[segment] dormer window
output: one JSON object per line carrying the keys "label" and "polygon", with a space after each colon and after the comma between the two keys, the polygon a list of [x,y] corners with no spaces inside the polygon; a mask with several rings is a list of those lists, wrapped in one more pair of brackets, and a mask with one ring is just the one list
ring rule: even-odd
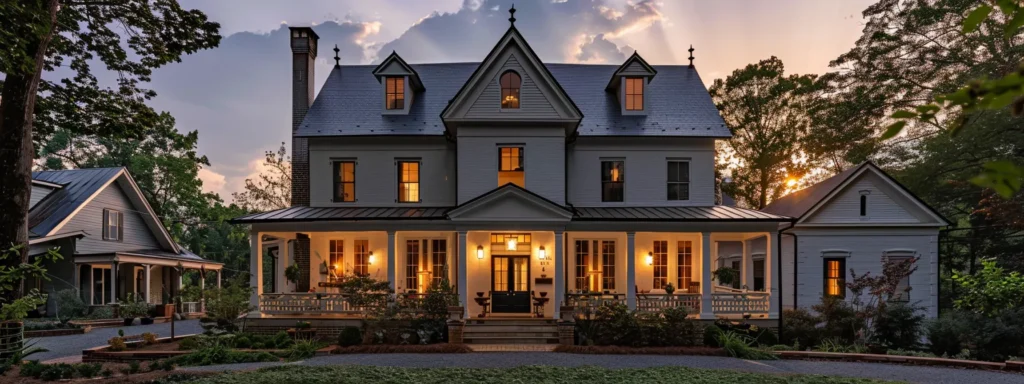
{"label": "dormer window", "polygon": [[401,110],[405,108],[405,81],[404,77],[386,77],[386,109],[391,110]]}
{"label": "dormer window", "polygon": [[515,71],[506,71],[500,76],[501,94],[501,109],[519,109],[520,103],[520,94],[521,78]]}
{"label": "dormer window", "polygon": [[625,109],[628,111],[640,111],[644,110],[644,78],[640,77],[626,77],[624,80],[626,85],[625,98]]}

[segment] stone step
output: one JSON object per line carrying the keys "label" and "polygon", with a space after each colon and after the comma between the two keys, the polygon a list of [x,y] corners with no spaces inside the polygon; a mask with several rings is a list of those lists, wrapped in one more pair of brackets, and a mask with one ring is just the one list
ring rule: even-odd
{"label": "stone step", "polygon": [[542,326],[543,325],[557,326],[557,320],[553,319],[466,319],[466,326],[474,326],[481,325],[485,326],[502,325]]}
{"label": "stone step", "polygon": [[463,335],[464,339],[473,338],[502,337],[524,337],[528,338],[533,337],[556,338],[558,337],[558,332],[485,332],[464,332]]}
{"label": "stone step", "polygon": [[464,326],[464,333],[481,332],[558,332],[558,326],[529,326],[507,325],[491,325],[487,326]]}
{"label": "stone step", "polygon": [[464,335],[464,343],[469,344],[558,344],[559,340],[557,337],[504,337],[500,336],[486,337],[477,337],[469,338]]}

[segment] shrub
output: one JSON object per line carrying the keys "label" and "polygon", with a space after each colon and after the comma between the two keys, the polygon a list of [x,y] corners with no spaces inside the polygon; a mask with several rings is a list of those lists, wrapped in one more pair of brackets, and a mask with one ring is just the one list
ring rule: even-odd
{"label": "shrub", "polygon": [[59,364],[43,365],[45,367],[37,378],[46,381],[51,381],[69,379],[73,379],[76,368],[66,363],[57,363]]}
{"label": "shrub", "polygon": [[112,376],[113,376],[113,372],[109,369],[105,369],[100,372],[100,373],[104,378],[108,378]]}
{"label": "shrub", "polygon": [[710,326],[704,328],[704,345],[714,347],[720,347],[719,340],[720,335],[724,333],[720,327],[714,326]]}
{"label": "shrub", "polygon": [[248,337],[244,336],[238,336],[234,338],[233,344],[235,348],[246,349],[252,347],[252,343]]}
{"label": "shrub", "polygon": [[76,369],[79,375],[84,378],[91,378],[99,376],[102,369],[102,365],[98,363],[83,363],[76,365]]}
{"label": "shrub", "polygon": [[316,351],[321,347],[319,342],[311,340],[302,339],[300,340],[296,340],[288,349],[285,356],[288,360],[293,361],[309,358],[314,356]]}
{"label": "shrub", "polygon": [[144,344],[149,345],[156,344],[157,342],[157,335],[153,333],[147,332],[146,332],[142,334],[142,336]]}
{"label": "shrub", "polygon": [[178,350],[194,350],[199,348],[198,340],[194,337],[189,337],[180,340],[178,346]]}
{"label": "shrub", "polygon": [[202,348],[186,355],[178,356],[169,359],[163,363],[180,366],[198,366],[228,364],[279,361],[279,358],[267,352],[245,352],[233,351],[222,345],[215,345]]}
{"label": "shrub", "polygon": [[139,361],[136,361],[132,360],[134,361],[129,362],[128,371],[129,374],[134,374],[140,372],[141,369]]}
{"label": "shrub", "polygon": [[20,370],[19,375],[25,377],[30,377],[39,378],[42,373],[47,367],[47,366],[40,363],[36,360],[30,360],[21,366]]}
{"label": "shrub", "polygon": [[106,306],[102,306],[98,307],[94,307],[90,313],[86,317],[89,319],[110,319],[114,318],[113,311],[112,307]]}
{"label": "shrub", "polygon": [[744,322],[734,322],[722,319],[715,321],[714,326],[727,333],[732,332],[750,338],[757,346],[770,346],[778,344],[778,338],[776,334],[768,329],[761,328],[755,325]]}
{"label": "shrub", "polygon": [[820,303],[812,306],[813,310],[818,313],[823,324],[821,328],[821,339],[832,338],[841,340],[844,344],[853,344],[857,339],[857,332],[865,326],[864,320],[858,316],[854,307],[842,299],[834,296],[825,296]]}
{"label": "shrub", "polygon": [[124,351],[127,347],[123,337],[119,336],[108,339],[109,350],[114,351]]}
{"label": "shrub", "polygon": [[72,319],[82,317],[88,308],[82,299],[77,289],[63,289],[50,294],[50,299],[54,300],[56,309],[55,316],[60,323],[65,324]]}
{"label": "shrub", "polygon": [[933,354],[945,356],[967,356],[988,361],[1004,361],[1012,356],[1020,356],[1024,351],[1024,317],[1024,309],[1018,308],[1005,310],[995,317],[989,317],[982,314],[958,311],[947,314],[928,323],[926,327],[926,331],[930,344],[929,349]]}
{"label": "shrub", "polygon": [[728,356],[742,359],[761,360],[773,360],[778,358],[774,354],[754,347],[756,341],[748,336],[733,332],[723,332],[717,336],[718,343],[725,351]]}
{"label": "shrub", "polygon": [[704,327],[697,321],[687,318],[689,311],[687,308],[668,308],[661,311],[661,315],[664,320],[664,342],[665,346],[695,346],[698,342],[697,337]]}
{"label": "shrub", "polygon": [[1004,309],[1024,307],[1024,276],[1015,271],[1007,273],[1002,268],[997,266],[995,260],[982,260],[982,269],[974,274],[964,274],[954,270],[952,280],[956,286],[957,296],[953,303],[957,309],[979,313],[991,317],[998,316]]}
{"label": "shrub", "polygon": [[238,327],[235,323],[239,316],[251,309],[249,302],[252,290],[249,286],[247,281],[241,281],[245,274],[239,274],[237,281],[233,280],[223,288],[208,289],[205,291],[207,316],[212,320],[213,326],[209,328],[205,327],[208,332],[218,333],[238,331]]}
{"label": "shrub", "polygon": [[594,332],[593,338],[596,345],[632,345],[637,340],[638,334],[638,326],[636,317],[633,313],[629,311],[627,306],[623,304],[608,304],[598,307],[596,312],[595,321],[600,324]]}
{"label": "shrub", "polygon": [[134,318],[145,317],[149,313],[150,305],[143,300],[140,296],[129,292],[127,299],[120,304],[119,309],[120,316],[124,318]]}
{"label": "shrub", "polygon": [[362,342],[363,334],[359,327],[349,326],[344,328],[343,328],[339,336],[339,345],[343,347],[347,347],[351,346],[360,345]]}
{"label": "shrub", "polygon": [[874,337],[876,342],[890,349],[912,349],[918,347],[922,332],[922,327],[925,317],[921,312],[921,308],[910,304],[898,303],[891,303],[882,310],[882,315],[878,317],[874,323]]}
{"label": "shrub", "polygon": [[820,317],[803,308],[783,310],[783,317],[784,325],[781,332],[781,341],[786,344],[791,345],[795,345],[814,346],[819,344],[821,340],[821,330],[817,328],[817,324],[821,322]]}
{"label": "shrub", "polygon": [[641,347],[637,348],[633,347],[603,346],[580,346],[558,345],[552,351],[562,353],[589,354],[630,355],[681,355],[704,356],[725,356],[724,350],[720,348],[698,347]]}

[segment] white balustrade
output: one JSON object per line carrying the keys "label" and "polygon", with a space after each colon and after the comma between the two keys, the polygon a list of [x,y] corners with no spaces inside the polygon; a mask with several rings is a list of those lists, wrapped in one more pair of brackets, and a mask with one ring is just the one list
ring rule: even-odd
{"label": "white balustrade", "polygon": [[261,313],[268,314],[316,314],[325,313],[348,314],[361,313],[359,309],[352,306],[348,301],[346,296],[341,294],[313,293],[266,293],[259,296],[259,309]]}

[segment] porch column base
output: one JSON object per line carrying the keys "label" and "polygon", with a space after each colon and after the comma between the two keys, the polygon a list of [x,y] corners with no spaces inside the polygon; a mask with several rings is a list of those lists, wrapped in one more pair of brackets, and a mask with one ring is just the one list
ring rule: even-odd
{"label": "porch column base", "polygon": [[575,327],[574,323],[570,322],[560,322],[558,326],[559,344],[562,345],[570,346],[575,344],[575,334],[574,336]]}
{"label": "porch column base", "polygon": [[465,322],[460,320],[450,320],[447,322],[448,332],[448,344],[464,344],[463,333]]}

